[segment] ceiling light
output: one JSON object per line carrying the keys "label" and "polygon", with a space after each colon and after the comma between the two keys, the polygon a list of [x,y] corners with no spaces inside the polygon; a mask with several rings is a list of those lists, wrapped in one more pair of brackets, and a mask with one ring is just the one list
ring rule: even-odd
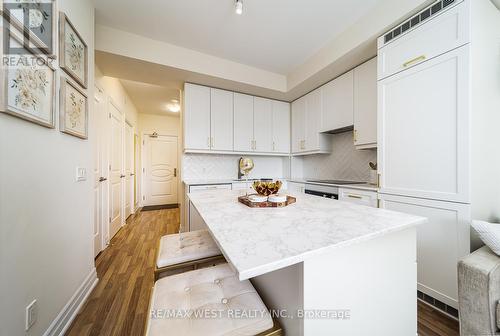
{"label": "ceiling light", "polygon": [[180,110],[181,108],[179,103],[178,100],[172,100],[172,102],[167,104],[166,107],[167,110],[171,112],[176,113],[180,112]]}
{"label": "ceiling light", "polygon": [[243,4],[242,0],[236,0],[235,7],[235,13],[239,15],[242,15],[243,11]]}

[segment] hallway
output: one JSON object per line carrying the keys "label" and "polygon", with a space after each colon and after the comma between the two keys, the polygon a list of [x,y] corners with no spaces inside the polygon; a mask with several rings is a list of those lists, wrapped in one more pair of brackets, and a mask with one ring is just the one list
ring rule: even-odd
{"label": "hallway", "polygon": [[[139,336],[143,335],[148,308],[151,289],[153,285],[153,272],[158,241],[161,236],[178,232],[179,225],[179,209],[167,209],[144,212],[140,211],[127,220],[127,225],[123,227],[111,241],[111,245],[96,258],[96,265],[99,282],[66,334],[68,336],[102,335]],[[431,307],[418,302],[418,328],[420,336],[458,336],[458,324],[455,320],[449,319]]]}
{"label": "hallway", "polygon": [[144,334],[145,320],[148,309],[150,294],[154,279],[153,274],[155,256],[159,237],[177,232],[179,227],[179,208],[153,211],[140,212],[128,218],[127,223],[116,235],[111,241],[111,245],[96,258],[96,265],[99,282],[66,334],[78,336],[91,335],[121,335],[125,336],[140,335]]}

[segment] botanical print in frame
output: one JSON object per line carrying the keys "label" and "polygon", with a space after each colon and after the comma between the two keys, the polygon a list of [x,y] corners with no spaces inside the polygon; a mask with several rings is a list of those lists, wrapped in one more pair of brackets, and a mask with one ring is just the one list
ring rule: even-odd
{"label": "botanical print in frame", "polygon": [[88,82],[88,49],[86,43],[64,13],[60,12],[60,26],[59,30],[60,42],[59,47],[60,59],[59,63],[61,68],[86,90]]}
{"label": "botanical print in frame", "polygon": [[[3,61],[2,72],[3,77],[2,88],[2,96],[1,100],[2,112],[30,121],[49,128],[55,128],[55,71],[50,65],[46,59],[31,54],[26,50],[25,54],[17,55],[12,55]],[[10,43],[21,48],[22,45],[16,37],[10,34]]]}
{"label": "botanical print in frame", "polygon": [[88,99],[86,94],[75,84],[70,81],[65,77],[61,77],[60,100],[60,131],[83,139],[88,139]]}
{"label": "botanical print in frame", "polygon": [[56,58],[55,51],[55,47],[57,39],[57,15],[56,0],[4,0],[2,9],[5,20],[4,23],[8,29],[16,29],[23,32],[23,45],[32,52],[38,54],[42,53],[51,58]]}

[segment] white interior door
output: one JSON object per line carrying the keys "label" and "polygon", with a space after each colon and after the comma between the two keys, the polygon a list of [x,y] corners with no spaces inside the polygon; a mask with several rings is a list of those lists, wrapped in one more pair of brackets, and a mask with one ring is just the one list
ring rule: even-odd
{"label": "white interior door", "polygon": [[155,205],[174,204],[178,203],[178,188],[177,159],[178,139],[174,136],[154,136],[144,135],[144,168],[143,173],[144,189],[144,205]]}
{"label": "white interior door", "polygon": [[110,162],[109,166],[110,188],[110,226],[109,230],[111,239],[116,234],[124,222],[123,208],[123,193],[124,179],[125,175],[123,173],[123,120],[120,111],[115,107],[113,103],[109,103],[110,133]]}
{"label": "white interior door", "polygon": [[124,199],[125,207],[125,219],[132,214],[134,201],[133,199],[134,163],[134,133],[133,128],[127,121],[125,124],[125,188]]}
{"label": "white interior door", "polygon": [[94,147],[94,165],[93,169],[94,183],[94,225],[93,229],[94,241],[94,256],[96,256],[105,248],[107,241],[107,229],[105,223],[107,223],[108,199],[107,163],[107,152],[106,148],[107,144],[104,136],[107,125],[106,110],[106,105],[103,92],[100,88],[95,87],[95,102]]}

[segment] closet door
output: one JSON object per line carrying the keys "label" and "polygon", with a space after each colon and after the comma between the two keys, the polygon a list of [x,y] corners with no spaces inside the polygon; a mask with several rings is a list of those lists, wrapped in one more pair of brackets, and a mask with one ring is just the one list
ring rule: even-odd
{"label": "closet door", "polygon": [[254,97],[254,151],[259,152],[272,152],[272,101],[264,98]]}
{"label": "closet door", "polygon": [[469,47],[464,46],[380,81],[378,85],[378,117],[379,141],[378,159],[381,187],[381,193],[460,202],[469,202],[469,76]]}
{"label": "closet door", "polygon": [[253,131],[254,119],[254,103],[253,96],[236,93],[234,95],[234,150],[241,152],[249,152],[253,150],[254,130]]}
{"label": "closet door", "polygon": [[109,158],[110,162],[109,166],[110,174],[110,217],[109,238],[111,239],[118,231],[124,222],[124,188],[125,176],[123,166],[123,158],[124,148],[123,144],[124,133],[123,116],[116,106],[111,101],[108,105],[110,122],[110,154]]}
{"label": "closet door", "polygon": [[211,149],[218,151],[233,151],[233,92],[216,89],[211,89]]}

